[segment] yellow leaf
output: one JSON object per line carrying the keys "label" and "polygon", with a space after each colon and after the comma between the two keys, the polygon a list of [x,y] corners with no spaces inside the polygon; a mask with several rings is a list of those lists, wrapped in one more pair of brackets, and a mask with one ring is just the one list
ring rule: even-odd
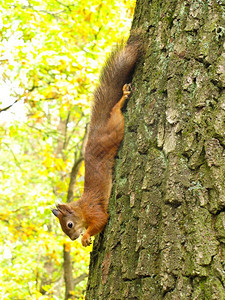
{"label": "yellow leaf", "polygon": [[75,296],[75,291],[69,291],[69,294]]}
{"label": "yellow leaf", "polygon": [[71,250],[71,242],[66,242],[65,245],[65,251],[68,252]]}

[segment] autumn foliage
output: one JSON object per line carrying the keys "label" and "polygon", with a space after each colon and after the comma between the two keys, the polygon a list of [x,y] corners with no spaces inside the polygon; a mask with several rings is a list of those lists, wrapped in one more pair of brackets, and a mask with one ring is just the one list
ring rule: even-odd
{"label": "autumn foliage", "polygon": [[[71,251],[74,279],[88,272],[89,255],[90,247],[84,250],[79,241],[70,242],[62,233],[50,209],[57,202],[66,201],[71,169],[75,159],[79,156],[86,125],[88,121],[91,96],[98,79],[100,69],[113,44],[128,34],[135,2],[111,0],[63,1],[54,0],[46,1],[7,0],[0,2],[0,27],[1,49],[0,80],[0,201],[1,208],[0,215],[0,299],[64,299],[63,268],[63,244],[66,250]],[[82,165],[77,175],[75,195],[79,197],[83,186],[84,166]],[[83,299],[86,281],[84,280],[74,286],[74,299]]]}

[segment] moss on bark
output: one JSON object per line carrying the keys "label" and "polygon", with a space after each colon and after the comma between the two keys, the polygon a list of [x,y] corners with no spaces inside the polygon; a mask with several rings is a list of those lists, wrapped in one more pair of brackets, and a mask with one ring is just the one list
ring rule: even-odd
{"label": "moss on bark", "polygon": [[126,125],[125,137],[116,161],[114,185],[109,207],[110,219],[103,233],[96,238],[91,256],[91,264],[86,299],[175,299],[225,299],[225,214],[225,92],[225,3],[221,0],[193,1],[170,0],[164,1],[154,0],[150,1],[138,0],[134,18],[133,27],[143,27],[148,43],[146,55],[137,67],[133,83],[134,91],[125,111]]}

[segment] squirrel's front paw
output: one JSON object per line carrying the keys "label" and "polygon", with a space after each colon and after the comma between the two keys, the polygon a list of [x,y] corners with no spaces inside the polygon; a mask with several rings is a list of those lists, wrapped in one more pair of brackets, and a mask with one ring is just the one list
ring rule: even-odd
{"label": "squirrel's front paw", "polygon": [[82,238],[81,241],[83,246],[86,247],[90,245],[91,243],[91,239],[90,235],[85,233]]}

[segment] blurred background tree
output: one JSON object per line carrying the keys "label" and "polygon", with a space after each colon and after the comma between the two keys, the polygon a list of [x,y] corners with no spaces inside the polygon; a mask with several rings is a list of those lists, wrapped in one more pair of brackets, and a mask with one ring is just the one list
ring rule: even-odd
{"label": "blurred background tree", "polygon": [[[0,75],[0,201],[1,208],[0,217],[0,291],[1,299],[62,299],[66,298],[83,299],[88,269],[90,246],[86,249],[81,246],[79,241],[71,242],[62,232],[50,209],[58,201],[65,202],[71,200],[68,190],[71,179],[70,173],[73,166],[78,166],[76,170],[76,185],[72,185],[72,196],[78,198],[82,191],[84,171],[81,148],[89,115],[89,108],[91,101],[91,95],[97,83],[100,69],[113,44],[128,35],[135,4],[134,1],[95,1],[60,1],[56,0],[44,1],[13,1],[5,0],[0,2],[0,36],[1,40]],[[65,294],[64,274],[63,269],[65,254],[70,252],[73,284],[74,288]]]}

